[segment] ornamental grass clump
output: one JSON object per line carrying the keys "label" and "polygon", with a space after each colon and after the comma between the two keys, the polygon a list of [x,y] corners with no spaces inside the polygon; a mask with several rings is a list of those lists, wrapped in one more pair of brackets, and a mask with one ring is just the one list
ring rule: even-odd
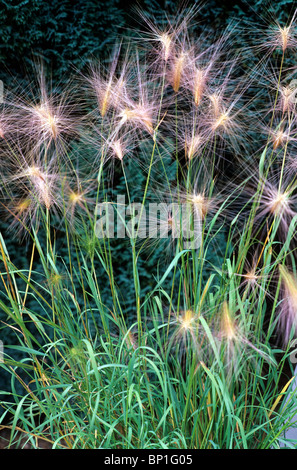
{"label": "ornamental grass clump", "polygon": [[[2,392],[0,428],[9,430],[8,447],[39,447],[42,442],[53,448],[190,449],[238,449],[296,447],[296,442],[286,439],[286,430],[294,423],[296,410],[294,393],[286,403],[295,367],[291,352],[297,334],[296,233],[296,71],[287,65],[296,52],[297,39],[295,14],[284,24],[274,23],[252,38],[235,24],[214,36],[199,28],[200,8],[191,8],[160,24],[141,11],[144,32],[115,46],[107,63],[95,61],[62,92],[48,81],[45,67],[40,67],[30,92],[7,88],[0,113],[0,200],[3,229],[0,235],[0,277],[1,339],[4,345],[0,366],[10,381],[10,392]],[[18,259],[14,250],[18,243],[27,256]],[[248,46],[237,49],[239,34]],[[6,344],[6,337],[13,335],[14,342]]]}

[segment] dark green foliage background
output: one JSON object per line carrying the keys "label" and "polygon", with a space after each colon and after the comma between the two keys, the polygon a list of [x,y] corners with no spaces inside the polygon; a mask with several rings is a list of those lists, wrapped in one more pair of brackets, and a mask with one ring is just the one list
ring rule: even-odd
{"label": "dark green foliage background", "polygon": [[[137,2],[133,0],[53,0],[49,1],[31,0],[0,0],[0,78],[7,88],[29,81],[34,64],[38,58],[42,59],[50,72],[54,84],[67,82],[70,76],[76,71],[81,71],[91,60],[108,57],[116,38],[122,35],[131,37],[140,25],[135,14],[135,6],[139,7],[162,20],[162,11],[174,14],[179,2],[173,0],[166,1],[144,0]],[[204,27],[215,34],[218,29],[223,30],[234,18],[259,22],[259,14],[269,15],[271,11],[276,19],[283,20],[292,12],[294,1],[285,0],[272,2],[251,0],[250,2],[224,0],[207,0],[199,15]],[[114,257],[117,261],[115,274],[118,285],[125,294],[127,316],[133,309],[132,259],[127,246],[117,242],[114,248]],[[143,256],[139,263],[140,277],[147,294],[155,283],[157,262],[162,256],[162,247],[158,246],[153,252]],[[17,266],[24,268],[29,266],[30,247],[13,239],[7,231],[7,223],[0,219],[0,230],[7,241],[7,247],[11,257]],[[143,175],[132,168],[126,168],[136,189],[143,185]],[[15,339],[11,329],[4,327],[0,330],[0,337],[6,345],[13,344]],[[1,371],[0,382],[0,390],[9,391],[10,385],[7,376]],[[61,261],[67,259],[67,249],[61,240],[60,252]],[[108,306],[110,294],[102,281],[102,293]],[[209,261],[216,264],[219,254],[214,247],[211,253],[214,258]],[[119,175],[117,183],[118,189],[124,186],[124,182]],[[8,318],[0,311],[0,322],[6,322]],[[98,265],[98,277],[105,278]],[[187,2],[186,6],[191,7],[195,2]],[[217,240],[216,246],[222,246],[221,240]],[[30,305],[32,309],[37,309],[38,305]],[[173,167],[172,175],[176,174]],[[198,23],[197,28],[202,28]],[[38,264],[34,267],[38,270]]]}
{"label": "dark green foliage background", "polygon": [[[177,0],[160,1],[152,0],[93,0],[54,0],[50,1],[30,0],[0,0],[0,58],[2,79],[7,74],[13,77],[23,77],[24,68],[30,67],[35,56],[39,56],[49,65],[54,78],[61,80],[66,74],[66,80],[72,68],[81,68],[90,58],[106,55],[114,42],[116,36],[124,34],[129,35],[140,25],[134,10],[136,5],[151,14],[158,19],[163,19],[162,11],[174,14],[179,3]],[[285,19],[295,6],[293,0],[274,1],[270,3],[265,0],[250,0],[249,2],[232,0],[206,0],[200,14],[203,26],[214,30],[221,29],[233,19],[245,19],[259,21],[259,15],[271,10],[278,20]],[[185,3],[189,7],[198,2],[189,1]]]}

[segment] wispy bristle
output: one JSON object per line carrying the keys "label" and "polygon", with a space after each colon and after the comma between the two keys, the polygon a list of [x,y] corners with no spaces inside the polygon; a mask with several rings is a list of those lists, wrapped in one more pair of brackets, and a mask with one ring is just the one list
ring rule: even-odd
{"label": "wispy bristle", "polygon": [[297,285],[296,280],[292,274],[288,270],[285,266],[279,264],[279,269],[282,285],[282,298],[280,306],[280,312],[278,320],[278,325],[279,331],[282,337],[282,344],[285,348],[288,344],[290,339],[295,336],[296,338],[297,330]]}

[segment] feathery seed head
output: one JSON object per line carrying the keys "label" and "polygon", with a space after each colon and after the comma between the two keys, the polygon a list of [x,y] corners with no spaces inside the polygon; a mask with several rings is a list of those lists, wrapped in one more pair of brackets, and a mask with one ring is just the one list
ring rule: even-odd
{"label": "feathery seed head", "polygon": [[234,320],[231,316],[228,305],[229,304],[225,301],[224,300],[221,322],[221,326],[220,335],[224,338],[229,342],[232,341],[236,339],[236,328]]}
{"label": "feathery seed head", "polygon": [[296,197],[292,196],[293,188],[287,187],[289,188],[284,187],[280,188],[276,186],[267,180],[263,184],[263,189],[259,211],[259,215],[267,213],[279,218],[283,223],[287,226],[296,213],[293,207],[293,203]]}
{"label": "feathery seed head", "polygon": [[275,26],[270,29],[270,39],[268,34],[268,45],[274,49],[279,48],[284,52],[289,48],[296,47],[297,42],[296,38],[297,34],[296,25],[296,21],[295,17],[296,15],[296,11],[290,22],[288,26],[281,26],[277,21]]}
{"label": "feathery seed head", "polygon": [[213,125],[213,129],[214,131],[218,129],[219,127],[223,127],[225,129],[227,128],[229,121],[230,123],[230,118],[227,112],[222,112],[214,122]]}
{"label": "feathery seed head", "polygon": [[284,193],[274,190],[276,191],[272,191],[272,198],[270,202],[268,202],[268,207],[270,212],[275,215],[279,215],[289,210],[290,206],[290,202],[288,193]]}
{"label": "feathery seed head", "polygon": [[[42,205],[49,209],[53,206],[60,206],[58,184],[60,180],[60,176],[56,166],[56,158],[49,159],[46,165],[39,161],[34,162],[34,160],[28,163],[22,154],[12,165],[12,175],[7,177],[7,182],[8,187],[12,187],[17,193],[22,192],[29,195],[29,196],[37,209],[39,205]],[[22,166],[20,158],[24,158]]]}
{"label": "feathery seed head", "polygon": [[259,277],[256,273],[256,269],[257,268],[253,267],[248,271],[244,273],[243,276],[246,280],[249,285],[255,285],[257,282],[259,278]]}
{"label": "feathery seed head", "polygon": [[120,63],[121,50],[121,46],[117,46],[114,51],[113,56],[107,68],[103,67],[100,63],[92,67],[90,73],[86,78],[92,96],[95,96],[99,112],[102,118],[105,117],[110,109],[116,109],[120,106],[121,100],[125,93],[128,71],[129,61],[127,53]]}
{"label": "feathery seed head", "polygon": [[275,150],[280,146],[284,144],[284,142],[289,140],[289,137],[287,133],[280,129],[272,133],[273,147],[274,151]]}
{"label": "feathery seed head", "polygon": [[257,209],[255,214],[254,223],[256,229],[269,225],[275,221],[278,239],[283,240],[287,238],[289,226],[293,218],[297,213],[296,208],[297,197],[294,193],[296,188],[296,182],[292,181],[291,175],[281,175],[280,171],[268,173],[266,177],[260,177],[253,173],[250,165],[246,170],[249,174],[246,182],[242,187],[242,197],[247,198],[246,202],[251,203],[253,200]]}
{"label": "feathery seed head", "polygon": [[163,22],[164,26],[160,28],[156,21],[149,16],[138,9],[138,13],[145,25],[147,30],[141,36],[141,41],[147,40],[157,45],[155,52],[166,63],[170,57],[174,44],[181,41],[181,37],[187,35],[189,30],[190,24],[193,19],[199,11],[200,6],[195,5],[186,9],[180,9],[171,17],[164,15]]}
{"label": "feathery seed head", "polygon": [[46,135],[48,134],[50,136],[55,140],[57,138],[59,130],[58,124],[58,120],[57,116],[52,114],[50,109],[49,108],[48,104],[44,103],[41,104],[33,107],[33,112],[36,116],[39,121],[39,124],[42,132]]}
{"label": "feathery seed head", "polygon": [[16,208],[17,212],[21,214],[22,213],[26,211],[31,205],[32,204],[32,200],[30,198],[26,198],[22,200],[21,199],[18,203],[17,201]]}
{"label": "feathery seed head", "polygon": [[162,45],[165,63],[166,62],[168,61],[171,50],[172,44],[172,38],[170,34],[166,32],[164,32],[160,34],[158,39]]}
{"label": "feathery seed head", "polygon": [[281,279],[282,291],[282,300],[280,306],[280,312],[278,320],[278,328],[281,334],[282,338],[282,343],[283,347],[287,346],[292,335],[297,336],[297,283],[295,278],[288,270],[285,266],[279,264],[279,270]]}
{"label": "feathery seed head", "polygon": [[110,108],[118,108],[120,104],[122,96],[124,92],[126,86],[126,82],[123,76],[117,80],[113,77],[106,81],[100,78],[93,82],[93,86],[95,90],[99,109],[101,116],[104,117]]}
{"label": "feathery seed head", "polygon": [[[280,48],[283,54],[287,51],[287,49],[295,48],[297,44],[297,38],[296,17],[297,9],[292,16],[289,22],[283,25],[276,19],[274,15],[268,20],[264,18],[264,24],[258,25],[255,30],[253,26],[253,34],[256,39],[256,43],[260,51],[263,50],[267,50],[268,54],[264,57],[266,58],[271,53]],[[269,10],[269,14],[271,13]]]}
{"label": "feathery seed head", "polygon": [[214,117],[217,119],[220,114],[221,104],[221,98],[219,94],[215,93],[212,94],[208,96],[208,97],[212,105],[213,113]]}
{"label": "feathery seed head", "polygon": [[153,122],[151,114],[150,109],[140,104],[136,104],[129,108],[125,108],[119,113],[120,121],[120,126],[126,123],[131,123],[137,124],[146,129],[149,134],[153,134],[154,130],[153,126]]}
{"label": "feathery seed head", "polygon": [[281,85],[279,88],[279,99],[280,103],[279,106],[282,112],[283,113],[293,111],[296,107],[296,99],[297,87],[295,86],[290,85],[284,86]]}
{"label": "feathery seed head", "polygon": [[290,29],[289,27],[285,27],[283,28],[279,27],[279,31],[280,43],[282,47],[282,49],[284,52],[287,48],[289,43],[290,37]]}
{"label": "feathery seed head", "polygon": [[121,161],[123,160],[125,153],[125,147],[123,144],[123,143],[122,139],[118,139],[116,140],[110,144],[110,146],[116,157],[117,158]]}
{"label": "feathery seed head", "polygon": [[198,106],[200,103],[203,97],[205,91],[206,79],[206,75],[205,71],[196,67],[195,68],[193,72],[193,82],[192,89],[194,100],[195,105]]}
{"label": "feathery seed head", "polygon": [[95,182],[92,180],[84,180],[79,178],[78,174],[75,174],[72,180],[64,175],[63,184],[63,198],[66,204],[65,209],[65,215],[72,229],[80,222],[83,215],[88,214],[91,209],[91,205],[93,205],[95,201],[92,199],[91,194],[95,187]]}
{"label": "feathery seed head", "polygon": [[109,81],[106,86],[102,98],[98,92],[98,98],[100,109],[100,110],[102,117],[104,117],[108,109],[110,102],[110,96],[111,86],[111,82]]}
{"label": "feathery seed head", "polygon": [[169,81],[175,93],[178,92],[182,83],[183,77],[187,67],[187,63],[188,53],[184,50],[180,50],[174,54],[170,61],[168,75]]}
{"label": "feathery seed head", "polygon": [[33,90],[34,94],[32,99],[30,95],[16,93],[7,103],[13,111],[13,115],[18,115],[18,119],[14,118],[15,126],[18,133],[18,137],[22,144],[23,148],[27,147],[27,151],[34,151],[39,152],[45,148],[49,148],[51,143],[54,143],[55,150],[59,149],[60,156],[65,155],[68,139],[78,135],[79,120],[75,110],[75,106],[73,100],[70,104],[69,94],[66,87],[63,94],[58,91],[49,91],[45,78],[44,72],[42,70],[38,76],[38,90]]}
{"label": "feathery seed head", "polygon": [[185,154],[188,160],[192,160],[195,155],[197,155],[203,144],[203,139],[201,135],[196,135],[191,138],[190,136],[186,136],[185,141]]}
{"label": "feathery seed head", "polygon": [[[252,351],[257,354],[261,355],[266,360],[270,362],[269,356],[255,345],[251,337],[251,332],[245,327],[243,322],[240,321],[240,317],[235,317],[234,313],[230,309],[226,299],[223,303],[219,328],[216,338],[219,346],[224,356],[224,362],[227,372],[227,376],[230,380],[234,373],[236,375],[240,373],[241,367],[244,363],[244,370],[246,370],[247,365],[246,360],[248,352],[249,357]],[[253,367],[258,363],[254,362]]]}
{"label": "feathery seed head", "polygon": [[192,331],[194,327],[194,325],[196,318],[195,313],[191,310],[188,309],[180,314],[179,316],[178,314],[178,321],[180,325],[180,329],[186,332],[190,330]]}
{"label": "feathery seed head", "polygon": [[36,210],[35,209],[34,201],[30,197],[26,196],[24,198],[18,199],[13,198],[8,205],[8,210],[7,215],[6,213],[7,218],[13,217],[13,219],[9,226],[10,231],[11,230],[19,236],[26,230],[27,230],[34,219]]}
{"label": "feathery seed head", "polygon": [[83,193],[81,192],[77,192],[71,191],[69,195],[69,200],[71,204],[72,205],[81,204],[85,202],[85,198]]}
{"label": "feathery seed head", "polygon": [[296,280],[286,267],[282,265],[279,265],[279,270],[281,277],[286,289],[290,296],[296,310],[296,316],[297,314],[297,285]]}
{"label": "feathery seed head", "polygon": [[188,202],[190,202],[193,207],[193,210],[198,214],[199,218],[203,220],[207,214],[211,204],[211,200],[205,196],[206,195],[202,193],[198,193],[194,191],[194,193],[193,194],[189,194],[188,198]]}

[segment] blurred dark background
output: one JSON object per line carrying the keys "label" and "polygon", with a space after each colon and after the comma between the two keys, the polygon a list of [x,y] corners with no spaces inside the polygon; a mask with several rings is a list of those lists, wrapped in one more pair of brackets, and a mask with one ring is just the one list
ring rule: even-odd
{"label": "blurred dark background", "polygon": [[[23,68],[28,68],[36,56],[42,58],[44,62],[50,66],[54,78],[61,79],[73,67],[80,69],[89,59],[107,54],[114,42],[116,36],[124,34],[129,35],[139,26],[135,8],[137,6],[157,18],[162,18],[163,11],[174,15],[177,9],[183,5],[176,0],[141,0],[137,2],[133,0],[53,0],[49,1],[31,0],[0,0],[0,59],[2,80],[8,76],[18,76],[23,77]],[[215,30],[223,28],[233,19],[247,19],[252,22],[259,21],[259,15],[267,16],[271,13],[279,20],[285,19],[294,7],[294,0],[286,0],[269,2],[262,0],[251,0],[247,1],[233,0],[206,0],[202,5],[198,19],[202,21],[204,27]],[[202,2],[192,1],[185,2],[186,8]]]}

